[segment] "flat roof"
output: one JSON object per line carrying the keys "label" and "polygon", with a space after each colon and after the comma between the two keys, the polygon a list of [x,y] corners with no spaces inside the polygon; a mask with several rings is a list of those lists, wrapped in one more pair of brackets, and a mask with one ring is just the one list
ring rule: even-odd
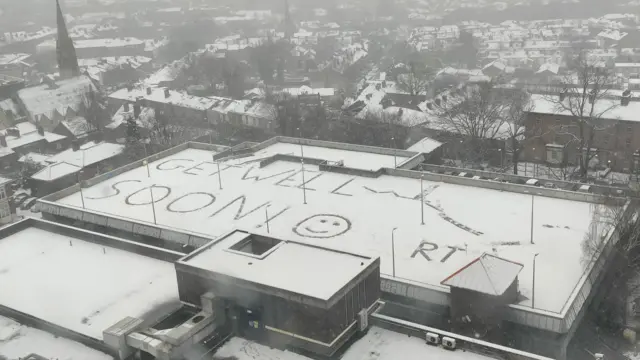
{"label": "flat roof", "polygon": [[[0,239],[0,288],[12,291],[0,291],[0,304],[96,339],[102,340],[102,331],[127,316],[144,318],[145,314],[162,305],[179,302],[175,270],[172,263],[101,245],[39,227],[31,226],[21,228]],[[84,232],[90,236],[99,234]]]}
{"label": "flat roof", "polygon": [[[278,243],[262,255],[254,255],[232,249],[235,245],[251,239],[253,234],[238,230],[210,243],[184,258],[179,262],[193,267],[238,279],[327,301],[343,287],[367,269],[377,259],[317,247],[307,244],[274,239]],[[336,221],[331,217],[327,217],[326,221]]]}
{"label": "flat roof", "polygon": [[47,332],[23,325],[11,319],[0,316],[0,355],[4,356],[10,359],[21,359],[33,353],[40,355],[48,359],[87,360],[113,360],[113,357],[104,353],[63,337],[55,336]]}
{"label": "flat roof", "polygon": [[[531,306],[533,255],[539,253],[536,262],[536,309],[559,313],[572,302],[572,293],[585,272],[582,244],[591,227],[596,208],[601,214],[605,208],[591,203],[534,195],[535,187],[527,194],[425,180],[403,176],[381,175],[375,178],[319,170],[318,166],[305,164],[303,191],[301,164],[296,161],[277,161],[260,166],[260,162],[275,151],[291,152],[301,147],[295,146],[270,147],[247,157],[220,159],[220,177],[210,151],[189,147],[149,163],[150,178],[144,165],[121,173],[110,173],[92,186],[83,189],[85,211],[112,218],[153,225],[154,221],[165,228],[216,237],[238,228],[266,234],[265,218],[268,212],[271,236],[381,258],[381,274],[393,275],[392,255],[395,251],[395,274],[397,278],[446,293],[450,288],[439,284],[448,276],[483,254],[489,253],[524,265],[519,277],[520,305]],[[82,210],[81,193],[70,191],[44,198],[66,208]],[[338,149],[329,149],[330,156],[368,156],[355,150],[345,154]],[[305,157],[315,154],[305,146]],[[607,230],[603,224],[597,230],[603,235]],[[531,236],[532,207],[533,211],[533,240]],[[489,180],[468,180],[480,184]],[[156,202],[151,207],[151,191]],[[424,208],[424,226],[420,223]],[[392,234],[395,246],[392,253]],[[329,218],[336,221],[321,222]]]}
{"label": "flat roof", "polygon": [[[366,335],[351,345],[341,358],[343,360],[360,360],[368,358],[374,358],[378,360],[392,360],[397,359],[400,353],[405,360],[422,360],[427,359],[450,360],[486,360],[495,358],[463,350],[450,351],[436,346],[427,345],[423,338],[412,337],[374,326],[368,330]],[[312,360],[305,356],[292,352],[269,347],[238,337],[233,337],[214,353],[214,358],[234,358],[238,360]]]}

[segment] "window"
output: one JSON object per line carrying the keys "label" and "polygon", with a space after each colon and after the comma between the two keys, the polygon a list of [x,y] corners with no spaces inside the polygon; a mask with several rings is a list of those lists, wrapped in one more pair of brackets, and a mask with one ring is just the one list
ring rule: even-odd
{"label": "window", "polygon": [[57,143],[56,145],[56,149],[59,150],[62,148],[62,144],[61,143]]}
{"label": "window", "polygon": [[632,127],[633,126],[629,125],[627,127],[627,132],[632,132]]}
{"label": "window", "polygon": [[5,199],[6,197],[6,191],[4,187],[0,187],[0,199]]}
{"label": "window", "polygon": [[630,147],[631,145],[631,138],[627,138],[626,141],[626,147]]}
{"label": "window", "polygon": [[603,139],[603,143],[606,147],[608,144],[610,139],[610,135],[609,134],[605,134]]}
{"label": "window", "polygon": [[8,203],[6,203],[1,206],[0,207],[0,218],[3,218],[11,216],[10,207],[9,209]]}

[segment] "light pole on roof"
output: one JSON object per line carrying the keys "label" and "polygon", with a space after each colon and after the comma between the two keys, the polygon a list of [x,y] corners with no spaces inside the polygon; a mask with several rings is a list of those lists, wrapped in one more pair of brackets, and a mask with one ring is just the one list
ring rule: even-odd
{"label": "light pole on roof", "polygon": [[394,234],[397,229],[397,227],[394,227],[392,230],[391,234],[392,250],[392,274],[394,278],[396,273],[395,268],[396,270],[395,263],[395,238]]}
{"label": "light pole on roof", "polygon": [[535,253],[533,259],[533,265],[532,288],[532,308],[535,308],[535,285],[536,265],[536,259],[539,254],[540,253]]}

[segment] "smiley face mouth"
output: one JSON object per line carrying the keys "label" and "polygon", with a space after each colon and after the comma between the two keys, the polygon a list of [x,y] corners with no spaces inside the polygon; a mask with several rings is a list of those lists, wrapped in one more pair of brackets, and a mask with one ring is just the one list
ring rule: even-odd
{"label": "smiley face mouth", "polygon": [[308,227],[304,227],[304,229],[312,233],[319,234],[325,234],[329,232],[327,231],[317,231],[307,226]]}

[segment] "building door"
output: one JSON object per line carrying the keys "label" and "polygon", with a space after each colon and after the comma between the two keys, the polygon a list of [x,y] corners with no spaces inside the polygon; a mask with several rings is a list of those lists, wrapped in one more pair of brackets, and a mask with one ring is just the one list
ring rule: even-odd
{"label": "building door", "polygon": [[236,309],[236,313],[238,317],[238,330],[242,336],[247,339],[256,340],[260,340],[263,334],[264,326],[262,319],[262,309],[250,309],[238,306]]}

